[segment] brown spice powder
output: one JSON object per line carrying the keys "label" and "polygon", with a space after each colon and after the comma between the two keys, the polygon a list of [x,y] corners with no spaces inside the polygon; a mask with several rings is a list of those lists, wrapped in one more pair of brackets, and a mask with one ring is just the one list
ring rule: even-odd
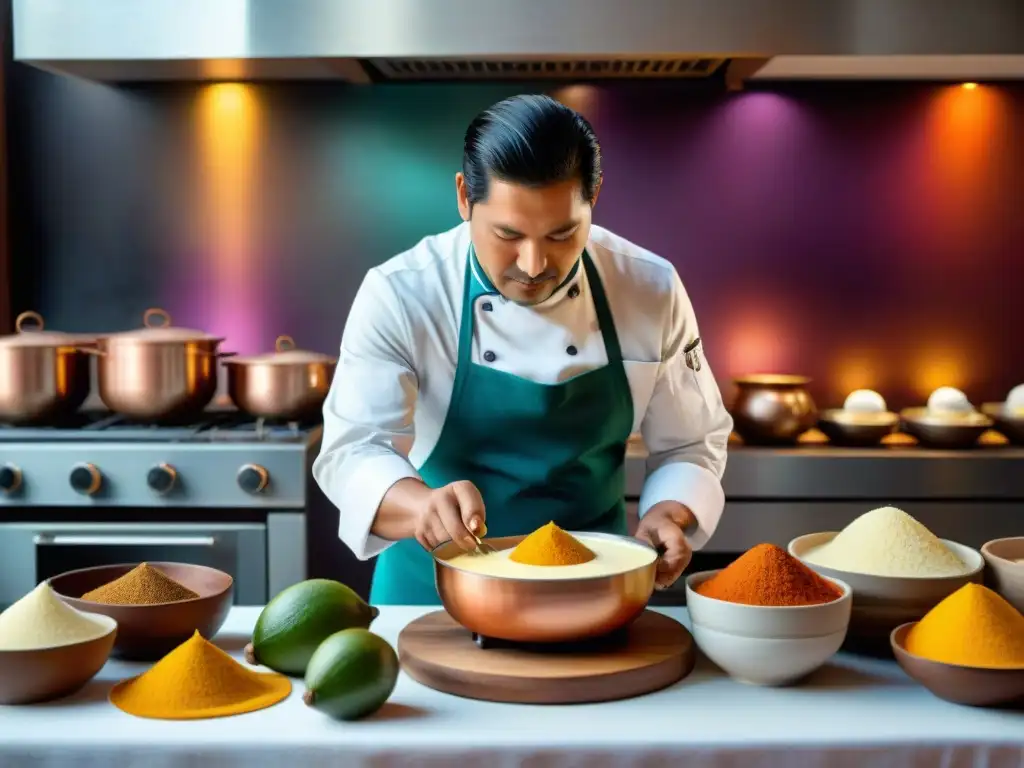
{"label": "brown spice powder", "polygon": [[84,594],[81,599],[99,603],[123,605],[144,605],[182,601],[199,597],[199,595],[147,563],[142,564],[115,580]]}

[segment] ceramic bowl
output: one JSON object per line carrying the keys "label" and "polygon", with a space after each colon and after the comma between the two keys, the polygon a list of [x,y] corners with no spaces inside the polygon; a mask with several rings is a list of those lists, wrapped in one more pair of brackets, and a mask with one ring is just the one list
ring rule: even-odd
{"label": "ceramic bowl", "polygon": [[754,606],[732,603],[702,596],[696,590],[698,586],[719,571],[693,573],[686,581],[686,597],[694,640],[705,655],[734,679],[744,683],[766,686],[780,686],[794,683],[822,666],[843,644],[850,618],[851,592],[849,586],[838,580],[832,581],[844,591],[842,597],[830,603],[820,605],[791,607]]}
{"label": "ceramic bowl", "polygon": [[685,583],[687,606],[692,622],[717,631],[759,638],[812,638],[846,631],[849,622],[851,609],[851,588],[838,578],[828,578],[843,590],[843,596],[830,603],[808,606],[755,606],[729,602],[703,596],[695,589],[720,571],[713,570],[694,573],[687,578]]}
{"label": "ceramic bowl", "polygon": [[851,618],[848,636],[850,643],[867,650],[890,653],[889,641],[892,630],[901,624],[921,619],[933,607],[968,582],[982,583],[985,562],[980,553],[972,548],[943,539],[944,544],[964,561],[968,569],[965,574],[946,577],[894,577],[855,573],[834,569],[808,562],[805,557],[808,552],[831,541],[839,532],[820,532],[797,537],[788,544],[788,552],[820,575],[849,584],[853,592]]}
{"label": "ceramic bowl", "polygon": [[900,419],[903,430],[917,439],[923,446],[942,449],[963,449],[973,447],[984,433],[994,425],[992,419],[982,413],[976,412],[954,416],[935,415],[926,408],[909,408],[900,412]]}
{"label": "ceramic bowl", "polygon": [[995,707],[1024,702],[1024,668],[1004,670],[969,667],[933,661],[910,653],[905,648],[906,636],[916,622],[911,622],[898,626],[891,634],[891,647],[899,665],[908,675],[938,697],[951,702],[966,705]]}
{"label": "ceramic bowl", "polygon": [[107,661],[111,654],[118,628],[115,620],[107,616],[97,615],[96,620],[107,626],[107,632],[98,638],[68,645],[33,650],[0,650],[0,705],[17,705],[44,702],[68,696],[79,690],[97,674]]}
{"label": "ceramic bowl", "polygon": [[865,413],[853,412],[842,409],[831,409],[822,412],[819,416],[817,427],[834,445],[853,447],[865,447],[878,445],[886,437],[894,432],[899,424],[899,416],[891,412]]}
{"label": "ceramic bowl", "polygon": [[981,406],[981,412],[994,422],[994,428],[1005,437],[1012,445],[1024,446],[1024,412],[1007,410],[1004,403],[986,403]]}
{"label": "ceramic bowl", "polygon": [[987,565],[986,580],[990,587],[1024,614],[1024,536],[992,540],[984,544],[981,551]]}
{"label": "ceramic bowl", "polygon": [[789,638],[761,638],[722,632],[694,623],[692,627],[695,643],[707,657],[733,679],[751,685],[776,687],[794,684],[823,666],[842,646],[846,633],[842,631],[819,637]]}
{"label": "ceramic bowl", "polygon": [[49,579],[50,586],[66,603],[80,610],[108,616],[116,620],[119,629],[111,656],[124,659],[153,661],[160,658],[189,638],[198,630],[203,637],[212,638],[222,626],[232,605],[234,579],[228,574],[206,566],[168,562],[150,562],[149,564],[198,594],[198,598],[176,602],[150,605],[118,605],[98,603],[81,599],[83,594],[116,579],[137,567],[138,563],[100,566],[67,572]]}

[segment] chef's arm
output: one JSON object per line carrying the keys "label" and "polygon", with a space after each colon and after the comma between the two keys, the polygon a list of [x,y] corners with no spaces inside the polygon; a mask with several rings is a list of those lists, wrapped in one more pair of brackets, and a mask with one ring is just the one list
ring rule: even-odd
{"label": "chef's arm", "polygon": [[690,352],[691,366],[687,364],[687,347],[700,338],[692,305],[677,274],[676,285],[666,323],[661,364],[653,393],[641,425],[641,434],[648,452],[646,477],[639,504],[640,517],[657,504],[664,501],[677,501],[691,511],[698,524],[687,531],[691,547],[698,550],[705,545],[717,527],[725,502],[721,481],[725,469],[728,438],[732,429],[732,419],[724,406],[721,394],[703,351],[703,343]]}
{"label": "chef's arm", "polygon": [[323,408],[324,428],[321,450],[313,465],[313,475],[322,491],[339,510],[339,537],[363,561],[377,555],[396,540],[414,535],[417,503],[428,490],[407,458],[414,437],[413,418],[418,384],[414,366],[412,329],[394,290],[386,276],[375,269],[368,273],[357,293],[345,325],[336,372]]}

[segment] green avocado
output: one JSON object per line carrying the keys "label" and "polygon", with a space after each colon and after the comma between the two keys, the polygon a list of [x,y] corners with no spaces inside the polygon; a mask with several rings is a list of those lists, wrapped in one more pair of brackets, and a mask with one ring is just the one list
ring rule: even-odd
{"label": "green avocado", "polygon": [[245,657],[250,664],[260,664],[282,674],[299,677],[305,674],[308,662],[323,641],[338,631],[353,628],[367,629],[379,613],[377,609],[366,604],[355,591],[340,582],[324,579],[310,579],[284,589],[268,603],[259,616],[250,642],[245,649]]}
{"label": "green avocado", "polygon": [[347,629],[331,635],[319,646],[309,662],[305,677],[306,690],[303,699],[306,704],[334,718],[342,720],[356,720],[371,715],[381,708],[394,690],[400,669],[397,655],[391,645],[381,637],[364,629]]}

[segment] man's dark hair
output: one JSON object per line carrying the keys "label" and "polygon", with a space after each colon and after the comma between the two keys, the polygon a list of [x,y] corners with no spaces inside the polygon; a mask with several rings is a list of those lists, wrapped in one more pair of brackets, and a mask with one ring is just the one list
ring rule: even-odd
{"label": "man's dark hair", "polygon": [[499,102],[481,113],[471,122],[465,135],[463,159],[463,171],[469,204],[486,201],[490,177],[509,183],[535,187],[562,182],[576,178],[580,180],[583,199],[592,203],[602,175],[600,146],[590,123],[579,113],[545,95],[519,95]]}

